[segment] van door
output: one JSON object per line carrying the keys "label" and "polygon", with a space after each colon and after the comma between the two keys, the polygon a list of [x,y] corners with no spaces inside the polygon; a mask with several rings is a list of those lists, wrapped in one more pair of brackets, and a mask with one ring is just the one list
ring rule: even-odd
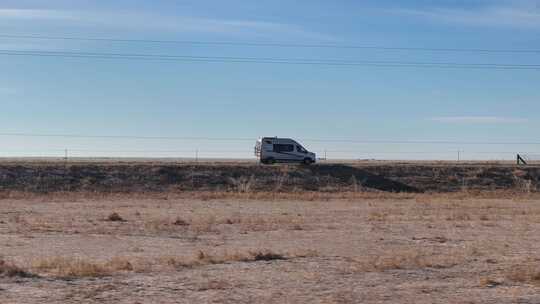
{"label": "van door", "polygon": [[263,160],[272,159],[277,159],[275,154],[273,151],[273,141],[272,139],[264,138],[262,141],[261,155],[261,159]]}
{"label": "van door", "polygon": [[304,161],[304,160],[308,155],[308,151],[299,144],[297,143],[295,144],[296,152],[300,161]]}
{"label": "van door", "polygon": [[295,151],[295,147],[293,144],[289,143],[284,143],[278,142],[273,144],[273,152],[274,152],[276,156],[276,160],[284,161],[288,162],[297,160],[297,157]]}

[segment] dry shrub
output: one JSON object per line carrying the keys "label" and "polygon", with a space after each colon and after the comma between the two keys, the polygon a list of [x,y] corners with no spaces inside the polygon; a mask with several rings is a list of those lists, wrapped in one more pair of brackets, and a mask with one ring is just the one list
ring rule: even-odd
{"label": "dry shrub", "polygon": [[480,286],[491,288],[496,287],[503,284],[505,280],[501,279],[496,279],[487,277],[485,278],[481,278],[480,281]]}
{"label": "dry shrub", "polygon": [[471,216],[467,213],[463,212],[454,212],[447,216],[446,219],[448,221],[470,221],[472,220]]}
{"label": "dry shrub", "polygon": [[532,192],[537,191],[536,187],[534,187],[533,182],[532,180],[528,179],[527,178],[527,172],[521,170],[517,170],[513,172],[512,176],[514,180],[515,188],[516,191],[521,192],[525,194],[529,194]]}
{"label": "dry shrub", "polygon": [[[111,276],[117,273],[134,271],[137,272],[147,272],[153,270],[155,265],[165,265],[172,266],[176,268],[190,268],[200,266],[215,264],[222,264],[234,262],[246,262],[265,261],[282,260],[294,258],[302,258],[315,256],[318,254],[311,250],[286,254],[277,253],[270,250],[258,250],[242,252],[225,252],[213,254],[200,250],[194,256],[186,257],[163,257],[156,259],[140,259],[136,260],[136,264],[127,258],[117,257],[105,262],[100,262],[78,258],[56,257],[32,260],[30,267],[34,273],[39,273],[51,277],[64,279],[77,278],[95,278]],[[13,265],[0,261],[0,277],[4,276],[9,277],[17,276],[22,277],[29,277],[34,275]]]}
{"label": "dry shrub", "polygon": [[200,284],[197,289],[198,291],[217,290],[227,290],[231,288],[231,284],[229,282],[222,280],[210,280],[210,281]]}
{"label": "dry shrub", "polygon": [[107,262],[101,262],[87,261],[80,258],[73,258],[55,257],[36,260],[32,262],[32,268],[37,271],[46,273],[55,277],[64,278],[98,277],[109,276],[116,272],[123,271],[133,271],[133,265],[126,259],[117,257]]}
{"label": "dry shrub", "polygon": [[190,225],[189,222],[188,222],[183,219],[179,217],[173,222],[173,225],[180,226],[188,226]]}
{"label": "dry shrub", "polygon": [[406,249],[402,250],[396,250],[391,254],[381,255],[365,259],[360,261],[361,269],[365,271],[381,271],[401,269],[443,268],[451,268],[465,261],[467,256],[466,252],[461,252],[453,250],[446,252],[437,252],[432,249]]}
{"label": "dry shrub", "polygon": [[244,193],[249,193],[251,189],[251,188],[255,182],[255,178],[253,174],[248,178],[244,176],[243,176],[239,178],[232,178],[232,177],[229,179],[230,183],[234,186],[234,190],[237,192]]}
{"label": "dry shrub", "polygon": [[118,213],[114,212],[107,217],[108,222],[109,221],[116,222],[125,222],[125,221]]}
{"label": "dry shrub", "polygon": [[[119,287],[114,283],[107,283],[103,284],[89,284],[83,288],[79,289],[71,289],[65,296],[66,303],[68,299],[76,299],[76,303],[90,303],[98,299],[106,293],[110,293],[116,291]],[[136,304],[140,302],[135,302],[132,304]]]}
{"label": "dry shrub", "polygon": [[235,215],[228,217],[221,217],[219,218],[214,215],[205,215],[192,218],[189,222],[183,221],[176,225],[186,225],[187,230],[197,234],[208,233],[220,233],[224,226],[236,225],[241,231],[274,231],[282,229],[289,230],[305,230],[304,226],[305,222],[303,218],[296,216],[269,216],[247,215]]}
{"label": "dry shrub", "polygon": [[368,221],[386,221],[388,218],[388,213],[383,212],[379,211],[372,211],[368,216]]}
{"label": "dry shrub", "polygon": [[233,253],[227,252],[219,254],[210,254],[200,250],[192,257],[170,257],[165,259],[167,264],[176,268],[183,267],[189,268],[199,266],[214,264],[222,264],[230,262],[235,262],[244,261],[247,259],[247,255],[236,252]]}
{"label": "dry shrub", "polygon": [[295,258],[302,258],[317,256],[317,252],[310,250],[302,252],[284,254],[282,253],[278,253],[265,249],[263,250],[259,250],[243,252],[225,252],[213,254],[200,250],[192,257],[167,257],[161,259],[168,265],[177,268],[185,267],[187,268],[215,264],[223,264],[235,262],[249,262],[262,261],[285,260]]}
{"label": "dry shrub", "polygon": [[305,230],[305,221],[303,218],[296,216],[267,216],[248,215],[244,216],[238,216],[226,219],[224,223],[229,224],[235,224],[240,226],[243,231],[274,231],[282,229],[291,230]]}
{"label": "dry shrub", "polygon": [[533,285],[540,286],[540,267],[536,266],[528,265],[518,265],[511,268],[506,277],[510,280],[514,282]]}
{"label": "dry shrub", "polygon": [[113,274],[103,264],[90,262],[79,259],[64,258],[60,257],[56,257],[54,258],[50,258],[37,260],[32,263],[32,267],[38,271],[47,273],[57,277],[67,278],[74,277],[101,277]]}
{"label": "dry shrub", "polygon": [[197,234],[206,233],[219,233],[219,230],[217,228],[218,223],[216,217],[213,215],[210,215],[198,218],[191,221],[190,229]]}
{"label": "dry shrub", "polygon": [[31,224],[28,219],[28,218],[20,214],[16,214],[10,218],[10,222],[27,227],[31,225]]}
{"label": "dry shrub", "polygon": [[[275,192],[279,192],[283,190],[284,186],[288,179],[288,176],[287,171],[285,171],[280,174],[281,175],[276,176],[276,182],[274,190]],[[287,167],[283,167],[285,168]],[[284,169],[286,170],[288,169]]]}
{"label": "dry shrub", "polygon": [[183,225],[177,224],[176,225],[176,221],[169,221],[171,220],[164,218],[166,219],[155,219],[149,220],[144,222],[144,229],[147,230],[157,232],[166,232],[173,233],[178,231]]}
{"label": "dry shrub", "polygon": [[[211,215],[202,215],[188,219],[183,219],[179,217],[172,221],[168,218],[160,218],[149,220],[144,222],[144,228],[148,230],[157,231],[163,231],[172,233],[176,232],[200,234],[209,233],[220,233],[220,225],[228,225],[239,224],[243,222],[243,220],[236,218],[218,218],[214,215],[210,214]],[[252,221],[253,219],[248,220]]]}
{"label": "dry shrub", "polygon": [[251,254],[254,261],[264,261],[279,260],[283,260],[286,258],[282,255],[271,252],[265,251],[267,252],[252,252]]}
{"label": "dry shrub", "polygon": [[120,257],[115,257],[106,263],[105,262],[105,267],[114,271],[133,271],[134,269],[133,265],[132,264],[128,259]]}
{"label": "dry shrub", "polygon": [[300,216],[284,215],[269,215],[265,216],[254,214],[234,214],[230,216],[218,217],[212,214],[202,214],[200,215],[195,215],[188,219],[184,219],[179,217],[174,220],[167,218],[157,218],[148,220],[144,222],[144,229],[152,231],[168,232],[171,233],[176,232],[200,234],[209,233],[220,233],[229,226],[233,225],[241,231],[260,231],[293,230],[299,231],[306,230],[305,219]]}
{"label": "dry shrub", "polygon": [[12,197],[11,192],[11,191],[7,190],[9,191],[3,190],[5,191],[0,191],[0,200],[10,199]]}
{"label": "dry shrub", "polygon": [[11,278],[14,277],[23,277],[21,278],[33,277],[34,275],[11,263],[9,263],[1,259],[0,260],[0,278],[5,277]]}

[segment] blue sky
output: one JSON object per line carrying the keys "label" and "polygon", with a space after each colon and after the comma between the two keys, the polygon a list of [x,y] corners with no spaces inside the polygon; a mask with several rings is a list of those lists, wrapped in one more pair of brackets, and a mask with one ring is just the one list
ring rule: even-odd
{"label": "blue sky", "polygon": [[[244,63],[172,62],[67,58],[22,57],[0,55],[0,130],[5,133],[20,132],[31,133],[254,138],[273,135],[307,139],[499,141],[507,142],[538,141],[540,98],[538,70],[491,70],[289,65]],[[398,47],[540,50],[540,5],[538,1],[324,1],[239,0],[225,1],[4,1],[0,1],[0,35],[20,35],[190,41],[344,45]],[[364,49],[225,46],[185,44],[22,39],[0,37],[0,50],[82,51],[87,52],[282,58],[431,62],[540,64],[540,53],[494,53],[407,51]],[[0,156],[29,155],[58,155],[66,147],[81,156],[191,156],[199,148],[202,157],[251,157],[253,142],[219,142],[158,140],[38,138],[3,137],[0,143]],[[460,145],[361,144],[306,142],[306,147],[317,152],[328,150],[331,158],[454,158],[458,149],[468,158],[510,158],[514,155],[497,152],[539,151],[539,145]]]}

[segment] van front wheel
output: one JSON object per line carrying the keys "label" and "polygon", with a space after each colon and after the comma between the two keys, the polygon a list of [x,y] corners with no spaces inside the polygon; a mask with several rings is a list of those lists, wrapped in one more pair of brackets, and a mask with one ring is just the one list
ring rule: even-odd
{"label": "van front wheel", "polygon": [[303,164],[308,165],[309,165],[313,162],[310,158],[306,158],[303,160]]}

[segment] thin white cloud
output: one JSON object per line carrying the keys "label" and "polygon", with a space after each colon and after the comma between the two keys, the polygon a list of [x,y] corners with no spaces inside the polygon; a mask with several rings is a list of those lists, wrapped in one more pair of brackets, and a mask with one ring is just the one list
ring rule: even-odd
{"label": "thin white cloud", "polygon": [[6,51],[19,50],[53,50],[62,49],[61,45],[57,43],[46,42],[44,43],[0,43],[0,50]]}
{"label": "thin white cloud", "polygon": [[441,117],[433,117],[428,120],[442,123],[459,124],[519,124],[526,123],[529,121],[524,118],[511,117],[489,116],[445,116]]}
{"label": "thin white cloud", "polygon": [[432,8],[417,8],[419,9],[400,8],[388,10],[391,14],[421,18],[436,22],[441,22],[474,26],[507,27],[519,28],[540,29],[540,8],[516,2],[516,4],[501,4],[468,9],[442,8],[444,7]]}
{"label": "thin white cloud", "polygon": [[240,34],[260,36],[274,36],[278,34],[296,37],[331,40],[329,36],[307,30],[297,25],[284,23],[279,23],[255,20],[220,19],[167,15],[147,13],[130,12],[96,11],[42,10],[24,9],[0,9],[0,18],[5,20],[37,21],[52,21],[82,26],[98,26],[118,29],[155,30],[179,32],[200,33],[231,34],[236,35]]}
{"label": "thin white cloud", "polygon": [[54,10],[28,9],[0,9],[0,17],[4,19],[35,20],[76,20],[76,16],[74,16],[66,11]]}

